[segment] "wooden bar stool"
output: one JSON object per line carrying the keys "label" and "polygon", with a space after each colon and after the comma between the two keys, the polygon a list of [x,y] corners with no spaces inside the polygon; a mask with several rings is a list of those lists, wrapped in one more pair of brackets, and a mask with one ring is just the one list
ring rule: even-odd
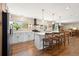
{"label": "wooden bar stool", "polygon": [[70,39],[69,41],[70,37],[70,32],[69,31],[65,31],[65,39],[68,43],[69,45],[70,41],[69,43]]}
{"label": "wooden bar stool", "polygon": [[66,42],[65,37],[65,33],[64,32],[60,32],[61,43],[63,44],[64,42],[64,47]]}
{"label": "wooden bar stool", "polygon": [[45,49],[49,47],[53,48],[52,47],[53,42],[52,39],[52,34],[50,33],[45,33],[45,38],[43,38],[43,50],[45,47]]}
{"label": "wooden bar stool", "polygon": [[[59,48],[60,38],[60,37],[59,33],[54,33],[53,35],[52,33],[53,44],[55,44],[57,47],[58,48]],[[55,42],[56,43],[54,43],[54,42]]]}

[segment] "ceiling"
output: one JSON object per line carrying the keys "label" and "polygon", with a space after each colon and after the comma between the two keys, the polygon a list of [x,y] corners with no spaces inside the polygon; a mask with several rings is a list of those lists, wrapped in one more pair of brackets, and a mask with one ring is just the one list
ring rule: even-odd
{"label": "ceiling", "polygon": [[[77,3],[68,3],[70,4],[64,3],[9,3],[7,4],[9,12],[9,13],[13,14],[20,15],[32,18],[42,19],[44,16],[44,20],[47,20],[51,21],[51,20],[62,23],[76,22],[79,22],[79,4]],[[44,9],[43,14],[42,16],[42,9]]]}

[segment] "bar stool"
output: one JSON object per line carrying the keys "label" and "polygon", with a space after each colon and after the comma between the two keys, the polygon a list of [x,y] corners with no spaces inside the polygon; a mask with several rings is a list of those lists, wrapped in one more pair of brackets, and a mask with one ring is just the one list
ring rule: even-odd
{"label": "bar stool", "polygon": [[65,33],[64,32],[60,32],[61,44],[65,43],[64,44],[64,47],[66,42],[65,36]]}
{"label": "bar stool", "polygon": [[43,38],[43,49],[46,48],[51,47],[52,48],[53,41],[52,40],[52,34],[50,33],[45,33],[45,38]]}
{"label": "bar stool", "polygon": [[65,39],[68,43],[69,45],[70,41],[70,32],[69,31],[65,31]]}
{"label": "bar stool", "polygon": [[60,38],[60,34],[58,33],[53,33],[52,35],[53,43],[53,45],[55,41],[56,43],[54,44],[58,47],[56,48],[59,48]]}

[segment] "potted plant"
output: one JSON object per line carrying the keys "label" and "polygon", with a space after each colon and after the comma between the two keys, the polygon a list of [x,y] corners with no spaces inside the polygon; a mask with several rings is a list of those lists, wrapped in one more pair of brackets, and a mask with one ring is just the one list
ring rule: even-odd
{"label": "potted plant", "polygon": [[14,22],[13,25],[14,29],[16,30],[20,29],[20,25],[18,23]]}

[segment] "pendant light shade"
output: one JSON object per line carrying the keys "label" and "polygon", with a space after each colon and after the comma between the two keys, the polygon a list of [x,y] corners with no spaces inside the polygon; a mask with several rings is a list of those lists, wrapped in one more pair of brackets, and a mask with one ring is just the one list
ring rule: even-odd
{"label": "pendant light shade", "polygon": [[34,25],[37,25],[37,20],[38,19],[34,18]]}

